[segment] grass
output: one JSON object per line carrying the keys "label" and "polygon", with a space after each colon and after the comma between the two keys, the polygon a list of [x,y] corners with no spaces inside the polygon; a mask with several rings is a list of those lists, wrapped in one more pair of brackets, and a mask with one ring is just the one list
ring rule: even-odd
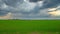
{"label": "grass", "polygon": [[0,20],[0,32],[36,32],[34,31],[39,32],[56,32],[54,33],[59,32],[60,32],[60,20]]}

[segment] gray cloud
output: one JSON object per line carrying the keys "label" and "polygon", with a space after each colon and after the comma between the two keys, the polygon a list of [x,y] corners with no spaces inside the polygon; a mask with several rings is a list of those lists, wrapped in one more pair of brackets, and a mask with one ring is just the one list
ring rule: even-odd
{"label": "gray cloud", "polygon": [[[13,18],[17,18],[15,19],[20,18],[39,18],[46,17],[50,17],[50,15],[48,13],[48,8],[52,8],[58,6],[60,4],[60,0],[41,0],[44,1],[40,3],[39,0],[31,0],[31,2],[26,2],[23,0],[0,0],[0,16],[8,14],[10,11],[13,15],[12,19]],[[27,1],[29,0],[25,0]]]}

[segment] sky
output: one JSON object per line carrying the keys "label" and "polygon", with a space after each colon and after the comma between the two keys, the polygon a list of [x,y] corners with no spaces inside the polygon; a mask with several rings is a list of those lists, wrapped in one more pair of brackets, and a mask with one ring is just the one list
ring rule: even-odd
{"label": "sky", "polygon": [[[12,18],[12,19],[26,19],[26,18],[30,19],[31,18],[33,19],[33,18],[59,18],[60,17],[60,15],[57,17],[57,16],[51,16],[51,14],[48,13],[48,11],[49,9],[48,8],[57,8],[57,7],[60,7],[60,0],[0,0],[0,17],[5,17],[5,16],[10,15],[10,17],[7,17],[11,19]],[[59,13],[57,12],[57,13]],[[9,13],[11,13],[9,14]],[[11,14],[11,15],[10,14]],[[0,18],[1,19],[1,18]],[[7,18],[6,19],[7,19]]]}

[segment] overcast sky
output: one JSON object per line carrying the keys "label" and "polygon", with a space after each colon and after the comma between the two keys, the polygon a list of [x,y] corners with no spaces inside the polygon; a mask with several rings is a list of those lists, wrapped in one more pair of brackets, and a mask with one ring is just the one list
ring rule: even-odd
{"label": "overcast sky", "polygon": [[0,0],[0,16],[4,16],[9,13],[11,13],[13,15],[9,17],[12,17],[14,19],[27,18],[50,18],[51,16],[52,15],[48,14],[48,8],[54,8],[60,5],[60,0]]}

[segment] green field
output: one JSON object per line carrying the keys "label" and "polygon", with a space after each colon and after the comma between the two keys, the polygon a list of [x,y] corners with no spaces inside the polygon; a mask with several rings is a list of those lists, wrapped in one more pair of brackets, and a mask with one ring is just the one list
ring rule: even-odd
{"label": "green field", "polygon": [[0,20],[0,33],[5,32],[36,32],[34,31],[39,32],[60,32],[60,20]]}

